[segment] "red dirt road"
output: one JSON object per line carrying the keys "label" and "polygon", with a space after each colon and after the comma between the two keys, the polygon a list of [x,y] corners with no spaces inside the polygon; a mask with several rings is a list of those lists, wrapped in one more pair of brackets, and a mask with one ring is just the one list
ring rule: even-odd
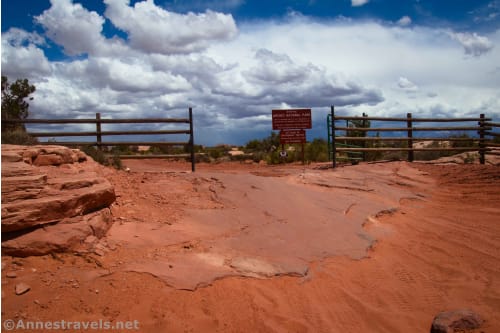
{"label": "red dirt road", "polygon": [[[434,315],[443,310],[470,308],[487,320],[480,332],[500,332],[500,168],[495,166],[465,165],[438,165],[397,163],[351,166],[334,170],[305,169],[300,166],[280,167],[234,164],[212,167],[202,164],[196,174],[180,173],[180,168],[189,169],[187,165],[155,161],[145,165],[143,161],[130,161],[131,173],[119,172],[109,174],[120,198],[113,208],[115,223],[106,241],[105,256],[63,254],[51,256],[22,258],[2,257],[2,319],[27,320],[138,320],[141,332],[428,332]],[[280,216],[272,197],[300,187],[308,196],[300,199],[292,193],[282,205],[297,206],[295,200],[304,200],[307,208],[323,196],[330,197],[331,206],[325,202],[314,206],[320,213],[298,209],[288,215]],[[13,291],[14,285],[22,280],[32,287],[28,293],[16,297]],[[284,242],[274,238],[276,227],[301,231],[293,235],[283,236]],[[353,238],[345,245],[340,238],[330,244],[323,239],[335,239],[335,227]],[[321,222],[329,208],[336,217],[333,226]],[[314,217],[311,230],[300,229],[305,215]],[[17,278],[6,278],[5,273],[15,270]],[[203,224],[197,218],[204,212],[208,222]],[[311,232],[316,237],[308,241],[300,240]],[[254,191],[243,191],[233,184],[241,184]],[[380,183],[370,177],[380,175]],[[323,254],[315,250],[319,248],[328,250]]]}

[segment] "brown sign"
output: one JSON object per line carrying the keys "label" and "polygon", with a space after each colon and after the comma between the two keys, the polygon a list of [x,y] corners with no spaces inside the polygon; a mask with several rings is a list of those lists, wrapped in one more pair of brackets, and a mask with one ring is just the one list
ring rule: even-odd
{"label": "brown sign", "polygon": [[311,109],[285,109],[283,110],[272,110],[272,120],[273,130],[296,129],[308,129],[312,128],[311,115]]}
{"label": "brown sign", "polygon": [[301,129],[297,130],[291,130],[287,129],[285,130],[281,130],[280,133],[280,144],[285,144],[306,143],[306,131]]}

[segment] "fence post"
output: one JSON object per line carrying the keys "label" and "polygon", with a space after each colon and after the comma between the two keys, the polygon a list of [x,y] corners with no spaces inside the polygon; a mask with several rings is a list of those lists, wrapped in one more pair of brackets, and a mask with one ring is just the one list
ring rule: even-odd
{"label": "fence post", "polygon": [[[362,121],[362,127],[365,128],[367,127],[367,121],[368,120],[364,119]],[[366,152],[364,151],[363,150],[362,155],[363,161],[366,161]],[[366,148],[366,141],[363,140],[362,143],[362,147],[365,148]],[[362,132],[363,137],[366,137],[367,132],[365,131]],[[363,112],[362,114],[363,118],[366,118],[367,116],[368,115]]]}
{"label": "fence post", "polygon": [[407,118],[408,138],[408,142],[407,144],[410,149],[409,151],[408,149],[408,160],[409,162],[413,162],[414,160],[413,141],[412,120],[412,115],[411,113],[407,113]]}
{"label": "fence post", "polygon": [[336,168],[336,140],[335,135],[336,137],[335,130],[335,122],[334,107],[332,104],[331,109],[331,119],[332,143],[332,152],[333,168]]}
{"label": "fence post", "polygon": [[480,121],[478,122],[479,128],[480,126],[479,133],[479,148],[480,164],[485,164],[485,128],[484,130],[485,124],[485,116],[484,114],[480,114]]}
{"label": "fence post", "polygon": [[194,142],[193,122],[192,107],[189,107],[189,113],[190,133],[190,137],[189,141],[191,158],[191,162],[192,172],[195,172],[195,161]]}
{"label": "fence post", "polygon": [[327,115],[327,142],[328,156],[328,160],[330,160],[331,152],[332,154],[331,146],[332,142],[331,141],[331,115]]}
{"label": "fence post", "polygon": [[101,121],[101,115],[100,113],[96,113],[96,136],[97,146],[98,150],[102,150],[102,143],[101,128],[101,124],[100,119]]}

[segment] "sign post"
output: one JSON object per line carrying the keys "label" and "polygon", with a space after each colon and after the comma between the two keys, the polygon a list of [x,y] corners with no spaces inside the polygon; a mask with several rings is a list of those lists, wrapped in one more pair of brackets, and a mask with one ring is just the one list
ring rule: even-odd
{"label": "sign post", "polygon": [[306,133],[305,129],[312,129],[311,109],[284,109],[282,110],[272,110],[272,120],[273,130],[280,130],[280,142],[284,149],[284,144],[295,144],[300,143],[302,146],[302,160],[305,165],[305,158],[304,145],[306,142]]}

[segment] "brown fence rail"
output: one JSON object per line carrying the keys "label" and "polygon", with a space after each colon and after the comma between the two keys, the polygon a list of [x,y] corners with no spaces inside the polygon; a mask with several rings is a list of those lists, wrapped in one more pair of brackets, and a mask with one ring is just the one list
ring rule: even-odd
{"label": "brown fence rail", "polygon": [[[190,157],[191,161],[191,168],[194,173],[195,169],[194,137],[192,108],[189,108],[189,118],[150,118],[116,119],[102,119],[100,113],[96,113],[96,118],[80,119],[31,119],[1,120],[5,123],[17,124],[96,124],[96,131],[36,132],[29,132],[28,134],[34,137],[81,137],[88,136],[95,137],[95,141],[80,141],[42,142],[45,144],[49,144],[76,147],[74,146],[95,146],[99,149],[109,146],[133,146],[137,145],[148,146],[184,146],[189,148],[190,154],[134,155],[119,155],[120,158],[130,159],[133,158],[161,158],[184,157]],[[117,131],[103,131],[101,124],[143,124],[145,123],[164,124],[168,123],[183,124],[188,124],[190,128],[170,130],[139,130]],[[128,136],[141,135],[182,135],[180,134],[189,135],[188,141],[175,142],[155,141],[103,141],[103,136],[115,136],[124,135]]]}
{"label": "brown fence rail", "polygon": [[[490,137],[500,137],[500,133],[494,131],[494,129],[500,127],[500,123],[493,123],[491,118],[486,118],[483,113],[477,118],[472,117],[466,118],[413,118],[411,113],[408,113],[406,118],[402,117],[370,117],[364,113],[362,117],[352,116],[336,116],[333,105],[327,120],[329,143],[329,153],[335,169],[339,152],[357,156],[348,158],[352,160],[365,160],[365,152],[381,152],[394,151],[407,152],[407,161],[414,162],[414,152],[421,151],[458,151],[463,152],[478,151],[481,165],[485,163],[485,155],[500,155],[499,144],[494,143]],[[427,136],[423,137],[415,137],[413,133],[418,131],[437,132],[447,132],[454,131],[467,132],[474,131],[478,137],[452,137],[448,138]],[[472,146],[444,147],[414,147],[414,143],[420,141],[433,141],[438,142],[443,141],[468,143],[472,142]],[[366,147],[367,143],[376,143],[386,141],[399,142],[406,142],[406,147]],[[366,136],[370,132],[392,132],[404,132],[407,136],[388,137]],[[415,126],[416,123],[459,123],[461,122],[474,123],[463,126]],[[371,126],[373,122],[403,122],[404,126],[394,127],[381,127]],[[345,121],[346,126],[336,126],[336,121]],[[357,124],[359,126],[350,126],[348,122]],[[357,145],[345,144],[352,141]],[[346,134],[340,135],[339,131]]]}

